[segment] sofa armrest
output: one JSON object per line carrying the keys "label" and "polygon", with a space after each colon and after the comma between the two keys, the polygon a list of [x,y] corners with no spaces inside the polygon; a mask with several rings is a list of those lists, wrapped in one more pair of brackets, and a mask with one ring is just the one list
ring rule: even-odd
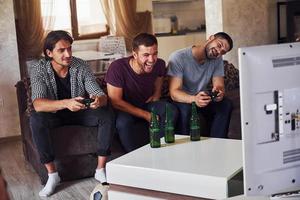
{"label": "sofa armrest", "polygon": [[15,84],[16,89],[18,105],[19,109],[19,114],[20,116],[24,114],[26,112],[27,108],[27,95],[25,87],[24,81],[18,81],[16,85]]}
{"label": "sofa armrest", "polygon": [[33,144],[29,141],[32,141],[32,136],[29,124],[29,115],[30,113],[28,107],[28,101],[29,99],[31,103],[31,100],[28,96],[27,84],[28,84],[27,80],[19,80],[15,86],[16,88],[17,97],[19,112],[20,125],[21,129],[21,134],[23,145],[23,150],[26,160],[29,160],[30,154],[27,150],[29,150],[25,147],[27,143]]}

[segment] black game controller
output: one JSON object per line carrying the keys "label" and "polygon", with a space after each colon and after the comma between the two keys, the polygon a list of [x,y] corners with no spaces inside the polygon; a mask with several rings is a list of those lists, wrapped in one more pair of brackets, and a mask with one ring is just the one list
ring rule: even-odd
{"label": "black game controller", "polygon": [[90,104],[96,100],[90,98],[86,98],[84,99],[80,102],[86,106],[86,107],[90,107]]}
{"label": "black game controller", "polygon": [[207,91],[207,95],[210,96],[212,101],[215,102],[217,97],[218,97],[219,92],[217,91]]}

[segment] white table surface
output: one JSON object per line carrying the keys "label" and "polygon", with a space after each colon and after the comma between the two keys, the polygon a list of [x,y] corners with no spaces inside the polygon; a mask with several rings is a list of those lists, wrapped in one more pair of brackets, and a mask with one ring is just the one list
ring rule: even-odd
{"label": "white table surface", "polygon": [[117,59],[122,57],[122,55],[117,53],[110,53],[106,52],[94,51],[88,50],[90,51],[76,51],[72,52],[72,55],[76,57],[80,58],[86,61],[100,60],[111,59]]}
{"label": "white table surface", "polygon": [[187,136],[180,136],[176,135],[176,140],[174,144],[162,144],[162,148],[151,148],[149,144],[107,163],[106,170],[108,182],[114,184],[134,187],[172,193],[185,195],[215,199],[228,198],[228,181],[235,175],[242,170],[242,144],[240,140],[223,139],[213,138],[201,138],[201,140],[196,142],[191,142]]}

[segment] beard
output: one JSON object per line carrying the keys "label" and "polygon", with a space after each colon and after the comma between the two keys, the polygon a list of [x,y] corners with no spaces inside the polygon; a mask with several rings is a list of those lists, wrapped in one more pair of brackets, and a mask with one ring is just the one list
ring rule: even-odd
{"label": "beard", "polygon": [[157,61],[155,61],[151,63],[144,62],[138,61],[137,61],[137,63],[143,73],[151,73],[153,70],[154,66],[156,62]]}
{"label": "beard", "polygon": [[213,47],[206,46],[205,49],[206,58],[209,60],[217,59],[219,56],[219,55],[216,49]]}
{"label": "beard", "polygon": [[58,65],[62,67],[69,67],[71,63],[72,59],[70,58],[64,59],[52,58],[51,61],[51,63],[57,65],[58,67]]}
{"label": "beard", "polygon": [[152,66],[146,65],[143,66],[143,71],[146,73],[151,73],[153,70],[153,64]]}

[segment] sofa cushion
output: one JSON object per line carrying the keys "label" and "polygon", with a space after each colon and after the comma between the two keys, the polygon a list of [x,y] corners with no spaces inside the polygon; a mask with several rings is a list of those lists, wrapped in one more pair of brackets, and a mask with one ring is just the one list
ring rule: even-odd
{"label": "sofa cushion", "polygon": [[231,115],[230,123],[228,133],[228,138],[233,139],[241,139],[241,125],[240,106],[240,95],[239,88],[237,88],[226,92],[226,97],[227,97],[231,100],[233,105],[233,109]]}
{"label": "sofa cushion", "polygon": [[233,66],[234,65],[228,62],[229,61],[224,61],[224,76],[225,90],[228,91],[233,90],[239,88],[239,70]]}
{"label": "sofa cushion", "polygon": [[72,125],[72,126],[68,125],[70,126],[63,126],[53,129],[51,129],[51,135],[50,133],[53,142],[53,149],[55,150],[55,154],[57,158],[58,158],[70,155],[80,155],[84,154],[95,153],[97,150],[97,142],[93,142],[98,140],[97,139],[97,127],[89,127]]}

